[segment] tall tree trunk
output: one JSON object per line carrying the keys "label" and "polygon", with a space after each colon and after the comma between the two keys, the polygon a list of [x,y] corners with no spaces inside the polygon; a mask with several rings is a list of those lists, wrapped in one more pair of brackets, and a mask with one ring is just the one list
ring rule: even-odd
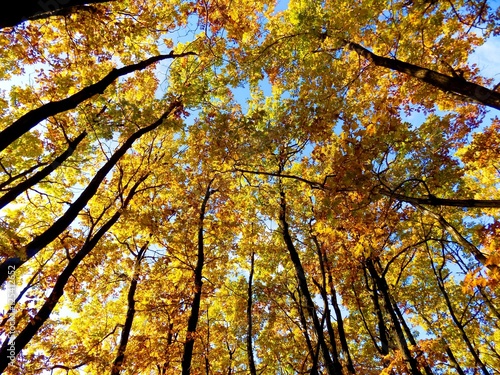
{"label": "tall tree trunk", "polygon": [[448,199],[431,196],[426,198],[420,197],[412,197],[392,191],[383,189],[378,191],[383,195],[390,198],[397,199],[398,201],[410,203],[416,205],[428,205],[437,207],[444,206],[466,208],[500,208],[500,200],[488,200],[466,199]]}
{"label": "tall tree trunk", "polygon": [[500,93],[474,83],[470,82],[459,76],[450,76],[396,59],[387,58],[375,54],[358,44],[349,41],[345,41],[347,48],[355,52],[359,55],[367,59],[377,66],[383,67],[406,74],[421,81],[429,84],[445,92],[451,92],[493,108],[500,110]]}
{"label": "tall tree trunk", "polygon": [[445,302],[453,322],[459,331],[461,335],[463,340],[474,359],[477,367],[479,367],[483,375],[491,375],[487,369],[485,365],[480,358],[478,353],[472,344],[466,332],[465,333],[465,328],[456,315],[452,304],[444,284],[444,280],[442,274],[442,267],[444,267],[444,261],[441,267],[437,270],[432,257],[429,249],[429,255],[432,268],[437,280],[438,287],[442,294],[444,298]]}
{"label": "tall tree trunk", "polygon": [[[386,341],[385,348],[387,351],[387,353],[385,353],[383,348],[378,345],[375,335],[371,332],[362,309],[359,297],[354,286],[352,286],[352,290],[355,298],[356,299],[357,307],[361,317],[363,324],[363,325],[367,332],[374,346],[379,353],[380,355],[384,356],[388,354],[388,344]],[[384,329],[384,334],[385,332],[385,327]],[[372,300],[373,302],[373,297]],[[378,318],[378,313],[377,316]]]}
{"label": "tall tree trunk", "polygon": [[252,311],[253,299],[253,291],[252,286],[254,273],[254,269],[255,255],[253,249],[251,253],[250,266],[250,272],[248,281],[247,294],[247,339],[246,337],[247,355],[250,375],[257,375],[254,358],[253,345],[252,341],[253,333]]}
{"label": "tall tree trunk", "polygon": [[469,251],[479,263],[491,269],[498,269],[498,266],[492,264],[488,264],[488,260],[486,256],[473,244],[469,241],[452,225],[440,214],[438,214],[420,205],[416,205],[416,207],[423,211],[433,218],[450,234],[453,239],[465,249]]}
{"label": "tall tree trunk", "polygon": [[304,311],[304,305],[302,301],[302,295],[299,287],[298,286],[299,300],[296,299],[294,293],[290,291],[290,296],[293,300],[296,303],[303,334],[306,341],[306,345],[312,362],[310,373],[310,375],[318,375],[318,356],[317,349],[320,345],[316,345],[316,350],[313,346],[310,336],[308,332],[308,323]]}
{"label": "tall tree trunk", "polygon": [[354,366],[350,354],[346,336],[344,326],[343,320],[339,305],[337,299],[336,291],[334,285],[332,276],[332,272],[330,264],[321,250],[320,244],[316,236],[313,236],[313,241],[315,242],[316,246],[320,252],[320,259],[322,272],[326,272],[328,283],[331,303],[334,309],[336,317],[340,343],[341,343],[341,348],[344,355],[347,360],[347,368],[349,373],[355,374]]}
{"label": "tall tree trunk", "polygon": [[449,358],[451,363],[459,375],[466,375],[465,373],[462,369],[455,357],[449,346],[446,343],[446,350],[445,350]]}
{"label": "tall tree trunk", "polygon": [[[158,375],[166,375],[168,369],[170,365],[170,360],[168,359],[160,366],[159,364],[157,365]],[[173,336],[174,336],[172,332],[174,326],[173,322],[170,322],[168,326],[169,328],[167,336],[167,347],[168,347],[172,344],[173,340]]]}
{"label": "tall tree trunk", "polygon": [[195,335],[199,317],[203,281],[202,280],[202,275],[205,257],[204,254],[204,222],[207,204],[210,197],[215,191],[211,190],[211,185],[215,178],[212,178],[208,184],[205,193],[200,210],[198,223],[197,246],[197,262],[194,271],[194,282],[195,290],[191,307],[191,312],[189,317],[185,343],[184,344],[184,350],[181,364],[182,370],[182,375],[188,375],[190,374]]}
{"label": "tall tree trunk", "polygon": [[205,371],[205,375],[210,375],[210,371],[211,365],[209,360],[210,342],[210,324],[209,313],[208,308],[206,312],[207,320],[207,337],[205,347],[204,359]]}
{"label": "tall tree trunk", "polygon": [[385,309],[389,315],[393,324],[399,349],[400,349],[403,356],[412,375],[422,375],[418,367],[418,363],[411,353],[409,349],[402,329],[396,314],[393,309],[388,286],[384,276],[379,276],[371,259],[367,259],[366,264],[369,272],[377,285],[377,289],[382,293]]}
{"label": "tall tree trunk", "polygon": [[492,314],[499,320],[500,320],[500,311],[493,303],[492,298],[490,298],[485,290],[485,288],[481,286],[476,287],[478,290],[485,302]]}
{"label": "tall tree trunk", "polygon": [[125,356],[126,348],[128,343],[133,322],[136,310],[135,309],[135,294],[140,273],[140,266],[148,247],[149,243],[146,243],[138,252],[134,265],[133,273],[127,297],[127,303],[128,305],[125,322],[121,334],[120,341],[115,359],[112,366],[111,375],[118,375],[120,374]]}
{"label": "tall tree trunk", "polygon": [[[321,285],[313,280],[320,291],[324,304],[327,328],[330,338],[330,342],[334,355],[338,355],[337,347],[334,330],[331,321],[331,313],[328,299],[327,286],[327,275],[328,262],[325,258],[321,245],[315,235],[311,234],[312,239],[315,246],[318,257],[322,279]],[[347,361],[347,369],[350,374],[354,374],[355,372],[350,355],[345,334],[342,317],[340,311],[333,286],[333,281],[329,272],[328,274],[331,300],[335,311],[339,336],[342,352]]]}
{"label": "tall tree trunk", "polygon": [[380,305],[377,282],[373,282],[372,291],[372,299],[374,306],[375,311],[377,318],[377,325],[380,341],[380,350],[381,354],[385,356],[389,354],[389,341],[387,333],[387,330],[383,313]]}
{"label": "tall tree trunk", "polygon": [[[339,358],[339,356],[336,339],[335,334],[331,320],[332,318],[330,308],[329,309],[327,294],[325,288],[320,292],[324,301],[324,318],[326,321],[327,330],[330,341],[330,345],[332,349],[332,354],[334,358]],[[351,373],[350,369],[348,373]],[[339,361],[340,364],[340,358]]]}
{"label": "tall tree trunk", "polygon": [[350,374],[354,374],[356,373],[350,353],[345,332],[342,314],[338,302],[336,292],[331,279],[331,275],[329,275],[330,290],[331,302],[334,309],[337,321],[337,325],[339,334],[339,338],[341,343],[342,350],[347,360],[347,368]]}
{"label": "tall tree trunk", "polygon": [[9,177],[5,180],[0,183],[0,190],[4,191],[8,191],[10,189],[5,187],[11,184],[15,181],[24,177],[30,174],[40,168],[45,166],[50,163],[46,162],[38,162],[38,163],[25,170],[14,176],[12,176],[8,173],[6,171],[6,173]]}
{"label": "tall tree trunk", "polygon": [[307,308],[308,313],[312,319],[318,340],[319,345],[321,349],[327,370],[329,375],[342,375],[342,366],[337,356],[334,357],[332,361],[324,336],[323,329],[315,310],[314,303],[305,278],[305,273],[301,263],[300,258],[290,235],[288,223],[286,219],[286,201],[285,194],[282,190],[280,193],[280,205],[279,220],[282,227],[282,234],[292,262],[294,266],[298,280],[300,289],[306,300]]}
{"label": "tall tree trunk", "polygon": [[[404,317],[396,303],[394,301],[393,306],[393,308],[402,326],[407,338],[411,345],[416,346],[417,346],[416,340],[415,339],[411,331],[404,318]],[[427,375],[433,375],[433,371],[427,363],[425,363],[424,367],[424,371],[425,371]],[[420,352],[419,354],[424,354]]]}
{"label": "tall tree trunk", "polygon": [[446,349],[444,350],[447,354],[452,365],[455,369],[459,375],[465,375],[465,373],[461,367],[449,346],[448,342],[437,332],[434,331],[433,326],[430,320],[422,313],[418,311],[417,312],[419,316],[419,317],[423,319],[427,325],[427,329],[428,329],[437,337],[441,337],[441,341],[444,345]]}
{"label": "tall tree trunk", "polygon": [[[115,213],[96,233],[93,237],[87,240],[80,250],[68,263],[57,279],[51,293],[35,316],[15,338],[14,357],[24,348],[35,335],[49,317],[64,292],[64,288],[72,274],[84,258],[92,251],[99,241],[119,219],[123,211],[128,205],[130,201],[135,194],[138,187],[146,178],[146,175],[134,184],[123,203],[122,208]],[[0,351],[0,373],[2,373],[9,364],[13,358],[8,347]]]}
{"label": "tall tree trunk", "polygon": [[159,127],[170,114],[182,104],[178,101],[174,101],[168,108],[159,119],[150,125],[137,131],[125,141],[123,145],[116,151],[96,174],[78,198],[72,203],[67,211],[46,230],[35,238],[28,244],[24,247],[25,257],[13,257],[5,260],[0,266],[0,286],[6,281],[9,275],[8,268],[13,267],[17,270],[20,266],[32,258],[41,250],[57,238],[75,219],[81,211],[95,194],[104,178],[108,174],[121,158],[132,146],[135,141],[145,134]]}

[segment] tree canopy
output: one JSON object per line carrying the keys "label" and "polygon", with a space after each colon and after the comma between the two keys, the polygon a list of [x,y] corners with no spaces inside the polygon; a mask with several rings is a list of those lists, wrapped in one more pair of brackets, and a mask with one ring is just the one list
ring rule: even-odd
{"label": "tree canopy", "polygon": [[7,374],[251,374],[402,374],[500,374],[500,192],[500,91],[494,75],[486,76],[470,58],[479,47],[498,42],[500,13],[498,4],[485,0],[247,1],[126,0],[122,1],[22,0],[0,15],[0,191],[0,281],[7,304],[0,317],[0,372]]}

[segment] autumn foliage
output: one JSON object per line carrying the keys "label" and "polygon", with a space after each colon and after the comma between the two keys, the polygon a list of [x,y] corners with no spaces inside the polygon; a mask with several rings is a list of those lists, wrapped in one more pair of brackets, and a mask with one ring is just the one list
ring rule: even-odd
{"label": "autumn foliage", "polygon": [[500,92],[495,81],[470,60],[475,50],[484,45],[494,45],[500,32],[498,4],[482,0],[347,1],[149,0],[103,1],[60,0],[32,2],[22,0],[0,15],[0,278],[5,304],[0,320],[0,372],[7,374],[251,374],[331,374],[492,375],[500,372],[500,192]]}

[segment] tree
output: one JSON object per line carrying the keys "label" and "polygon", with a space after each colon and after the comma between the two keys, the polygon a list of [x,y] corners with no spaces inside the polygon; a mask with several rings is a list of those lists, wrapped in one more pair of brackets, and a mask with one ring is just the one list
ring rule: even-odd
{"label": "tree", "polygon": [[0,141],[0,280],[10,303],[0,318],[0,370],[6,374],[178,374],[427,374],[492,374],[500,371],[499,302],[499,187],[498,86],[469,61],[474,50],[498,36],[498,10],[486,1],[379,1],[361,2],[289,0],[286,6],[269,1],[97,1],[21,2],[0,17],[1,41],[0,77],[7,85],[1,96]]}
{"label": "tree", "polygon": [[88,0],[84,1],[80,0],[68,0],[40,1],[36,3],[33,1],[25,0],[14,4],[13,7],[3,13],[0,19],[0,28],[10,27],[15,26],[25,21],[46,18],[53,16],[68,15],[75,12],[84,10],[87,11],[91,11],[96,10],[90,4],[96,4],[108,2],[112,0]]}

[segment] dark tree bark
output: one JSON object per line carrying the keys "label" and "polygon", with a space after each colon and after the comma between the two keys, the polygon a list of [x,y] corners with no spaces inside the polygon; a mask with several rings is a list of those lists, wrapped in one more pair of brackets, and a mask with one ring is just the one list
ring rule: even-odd
{"label": "dark tree bark", "polygon": [[447,344],[446,347],[446,352],[450,360],[450,362],[453,366],[459,375],[466,375],[465,372],[464,372],[456,359],[456,358],[451,350]]}
{"label": "dark tree bark", "polygon": [[253,332],[252,310],[253,302],[253,280],[254,272],[255,254],[253,250],[252,250],[250,262],[250,270],[248,282],[247,293],[247,336],[246,341],[249,370],[251,375],[257,375],[254,357],[253,344],[252,340]]}
{"label": "dark tree bark", "polygon": [[380,193],[390,198],[393,198],[403,202],[420,205],[441,206],[445,206],[467,208],[500,208],[500,200],[486,200],[464,199],[451,199],[439,198],[434,196],[430,196],[426,198],[422,198],[412,197],[401,194],[395,192],[391,192],[386,190],[381,190]]}
{"label": "dark tree bark", "polygon": [[484,375],[491,375],[479,356],[479,354],[474,347],[467,334],[465,331],[465,328],[456,314],[451,301],[445,287],[444,280],[442,273],[442,269],[444,266],[444,260],[440,267],[436,269],[432,255],[429,250],[430,263],[437,280],[438,287],[442,294],[451,317],[453,322],[459,331],[461,336],[469,351],[473,357],[475,361],[475,365],[479,368]]}
{"label": "dark tree bark", "polygon": [[[49,317],[64,292],[64,288],[72,274],[84,258],[92,251],[99,241],[119,219],[123,211],[128,205],[134,195],[139,185],[145,180],[147,176],[143,176],[134,184],[123,203],[122,208],[115,213],[96,233],[94,236],[88,239],[77,254],[69,261],[67,265],[58,277],[56,282],[49,296],[44,303],[35,316],[16,337],[13,346],[15,351],[14,356],[16,356],[31,340]],[[4,371],[11,361],[12,357],[8,346],[0,350],[0,374]]]}
{"label": "dark tree bark", "polygon": [[79,213],[86,205],[90,199],[94,196],[105,177],[112,169],[123,155],[129,150],[135,141],[145,134],[159,127],[164,121],[173,111],[181,106],[180,101],[174,101],[168,108],[159,119],[150,125],[137,131],[125,141],[123,145],[117,150],[97,173],[82,193],[62,216],[45,231],[36,237],[28,244],[24,248],[25,254],[25,258],[17,257],[13,257],[6,260],[0,265],[0,286],[6,281],[9,275],[8,268],[13,267],[17,270],[19,267],[38,253],[42,249],[54,240],[72,223]]}
{"label": "dark tree bark", "polygon": [[204,222],[207,204],[210,197],[215,191],[210,188],[215,178],[212,178],[208,184],[205,193],[200,210],[198,225],[197,250],[197,262],[194,271],[194,280],[195,290],[191,307],[190,315],[188,320],[188,324],[181,365],[182,369],[182,375],[189,375],[190,373],[195,337],[196,329],[198,323],[203,283],[202,279],[202,275],[205,257],[204,254]]}
{"label": "dark tree bark", "polygon": [[48,165],[44,168],[29,178],[10,189],[7,193],[0,197],[0,209],[15,199],[21,194],[39,182],[46,177],[66,160],[72,155],[78,145],[85,137],[88,134],[84,131],[74,140],[70,142],[68,147],[65,152],[60,155],[56,158]]}
{"label": "dark tree bark", "polygon": [[[329,338],[330,345],[332,349],[332,354],[335,358],[340,358],[338,350],[337,345],[335,332],[331,321],[332,317],[330,309],[328,302],[328,298],[327,293],[325,288],[321,288],[320,293],[324,302],[324,320],[326,321],[326,325]],[[348,372],[352,374],[352,370],[350,367]],[[339,364],[341,360],[339,359]]]}
{"label": "dark tree bark", "polygon": [[347,369],[349,374],[354,374],[355,370],[350,355],[344,329],[342,316],[337,301],[335,288],[333,286],[333,282],[329,268],[329,265],[320,243],[315,235],[313,235],[311,229],[311,237],[315,246],[318,257],[322,279],[321,285],[313,280],[320,291],[320,293],[324,301],[324,307],[325,311],[327,328],[330,338],[330,344],[333,349],[334,355],[337,353],[337,348],[334,330],[331,321],[331,313],[329,305],[327,289],[327,278],[330,289],[330,297],[335,312],[340,343],[341,343],[341,349],[344,356],[347,361]]}
{"label": "dark tree bark", "polygon": [[345,332],[344,326],[343,319],[340,308],[338,302],[335,287],[334,289],[331,273],[329,273],[329,279],[331,302],[334,309],[337,321],[337,325],[339,334],[339,338],[341,343],[341,347],[344,354],[346,356],[348,365],[347,366],[348,370],[351,374],[355,374],[355,369],[353,363],[350,353]]}
{"label": "dark tree bark", "polygon": [[425,313],[420,312],[422,311],[417,311],[418,315],[424,320],[427,325],[428,329],[437,337],[441,337],[441,340],[445,347],[446,347],[445,351],[449,358],[451,364],[455,369],[459,375],[465,375],[465,373],[461,367],[449,346],[448,342],[437,332],[434,331],[432,322],[426,317]]}
{"label": "dark tree bark", "polygon": [[157,62],[167,59],[181,57],[196,54],[191,52],[176,54],[172,52],[170,54],[154,56],[141,62],[123,67],[118,69],[114,69],[99,81],[86,87],[67,98],[57,101],[47,103],[38,108],[32,110],[22,116],[9,126],[0,132],[0,151],[4,150],[9,145],[42,121],[52,116],[75,108],[84,101],[92,97],[97,94],[102,94],[108,86],[112,84],[116,79],[120,77],[136,71],[144,69]]}
{"label": "dark tree bark", "polygon": [[120,341],[115,359],[112,366],[111,375],[119,375],[121,371],[126,351],[135,314],[135,299],[134,299],[140,272],[141,263],[148,248],[149,243],[146,243],[139,251],[136,256],[132,278],[128,292],[127,299],[127,303],[128,305],[125,322],[121,334]]}
{"label": "dark tree bark", "polygon": [[[426,198],[416,198],[397,193],[386,188],[378,190],[381,195],[417,205],[418,204],[436,206],[446,206],[468,208],[500,208],[500,200],[487,200],[465,199],[451,199],[439,198],[434,196],[430,196]],[[293,175],[282,174],[274,172],[256,171],[249,170],[238,168],[234,168],[235,171],[246,173],[286,178],[302,182],[308,185],[313,189],[320,189],[331,190],[327,184],[328,178],[330,176],[326,176],[322,182],[306,179],[299,176]]]}
{"label": "dark tree bark", "polygon": [[113,1],[115,0],[20,0],[13,2],[9,2],[8,8],[5,6],[0,14],[0,29],[8,27],[16,26],[28,20],[47,18],[53,16],[70,14],[79,10],[84,6],[91,4],[98,4]]}
{"label": "dark tree bark", "polygon": [[[228,351],[229,359],[229,363],[227,369],[227,375],[233,375],[233,368],[232,366],[233,356],[236,350],[236,348],[230,348],[232,347],[228,344],[230,343],[226,341],[226,347]],[[209,375],[208,367],[206,367],[207,371],[206,370],[206,375]]]}
{"label": "dark tree bark", "polygon": [[[168,368],[169,370],[170,364],[170,359],[165,360],[162,365],[158,364],[157,365],[158,375],[166,375]],[[170,346],[173,342],[174,337],[173,332],[174,323],[169,321],[167,339],[167,347],[171,347]]]}
{"label": "dark tree bark", "polygon": [[8,191],[10,189],[5,187],[11,184],[15,181],[24,177],[30,174],[40,168],[50,163],[46,162],[38,162],[37,164],[32,166],[26,170],[25,170],[17,175],[13,176],[7,173],[10,176],[6,180],[0,183],[0,190],[4,191]]}
{"label": "dark tree bark", "polygon": [[372,288],[372,296],[371,296],[374,306],[375,311],[377,318],[377,326],[379,335],[380,343],[380,353],[385,356],[389,354],[389,341],[387,333],[387,330],[382,310],[380,305],[379,298],[378,289],[375,281]]}
{"label": "dark tree bark", "polygon": [[210,348],[210,322],[209,313],[207,309],[206,313],[207,327],[207,335],[205,345],[205,350],[203,354],[204,360],[205,371],[205,375],[210,375],[210,372],[211,366],[209,358]]}
{"label": "dark tree bark", "polygon": [[378,289],[382,294],[385,309],[390,317],[396,333],[396,338],[398,346],[401,351],[409,369],[412,375],[422,375],[422,374],[418,367],[418,363],[409,350],[403,331],[396,314],[392,307],[392,303],[389,292],[389,288],[384,276],[379,276],[371,259],[367,259],[366,264],[367,268],[376,284]]}
{"label": "dark tree bark", "polygon": [[377,341],[375,336],[371,331],[366,320],[365,315],[361,306],[360,299],[356,291],[355,285],[351,287],[354,296],[356,300],[358,310],[360,314],[363,324],[363,325],[367,332],[374,346],[380,355],[384,356],[389,353],[388,352],[388,344],[386,344],[387,353],[384,353],[383,349],[380,347]]}
{"label": "dark tree bark", "polygon": [[285,244],[290,255],[290,258],[294,266],[299,283],[300,289],[306,300],[307,308],[308,313],[312,319],[318,340],[319,345],[321,349],[327,370],[329,375],[342,375],[342,366],[337,356],[334,356],[333,361],[330,355],[325,339],[322,326],[316,313],[313,300],[309,290],[305,276],[305,273],[301,263],[299,255],[293,243],[293,241],[290,235],[288,223],[286,219],[286,202],[285,193],[281,191],[279,220],[282,227],[282,232]]}
{"label": "dark tree bark", "polygon": [[345,41],[347,48],[355,52],[359,55],[367,59],[377,66],[383,67],[406,74],[421,81],[429,84],[443,91],[457,94],[490,107],[500,110],[500,93],[474,83],[470,82],[459,76],[450,76],[425,68],[395,59],[383,57],[375,54],[358,44],[349,41]]}
{"label": "dark tree bark", "polygon": [[484,287],[478,286],[478,290],[485,302],[491,312],[496,318],[496,319],[500,320],[500,312],[498,308],[493,304],[493,300],[487,293],[487,292]]}
{"label": "dark tree bark", "polygon": [[[299,317],[301,326],[301,330],[304,336],[309,355],[311,358],[311,369],[309,373],[311,375],[318,375],[318,358],[319,354],[318,349],[319,345],[316,345],[316,350],[313,346],[308,330],[308,325],[304,310],[304,305],[302,301],[302,297],[299,286],[298,293],[299,297],[298,301],[293,291],[289,291],[290,296],[297,306],[297,310],[299,314]],[[300,371],[303,372],[305,373],[305,371]]]}
{"label": "dark tree bark", "polygon": [[[354,374],[355,372],[354,366],[350,354],[346,336],[344,326],[343,319],[337,299],[336,291],[333,282],[331,266],[330,264],[321,250],[320,244],[316,236],[313,236],[313,240],[318,250],[321,264],[321,270],[327,274],[327,278],[328,282],[331,303],[334,309],[337,322],[337,327],[339,335],[339,339],[341,344],[341,348],[344,355],[347,360],[347,368],[349,373]],[[326,290],[326,284],[325,286],[325,292]]]}
{"label": "dark tree bark", "polygon": [[[416,346],[417,346],[417,343],[411,331],[404,318],[404,317],[396,303],[394,301],[393,305],[393,309],[395,312],[402,326],[406,336],[411,345]],[[425,363],[424,367],[424,371],[425,371],[427,375],[433,375],[433,371],[427,363]],[[420,352],[419,355],[423,354],[424,353]]]}

